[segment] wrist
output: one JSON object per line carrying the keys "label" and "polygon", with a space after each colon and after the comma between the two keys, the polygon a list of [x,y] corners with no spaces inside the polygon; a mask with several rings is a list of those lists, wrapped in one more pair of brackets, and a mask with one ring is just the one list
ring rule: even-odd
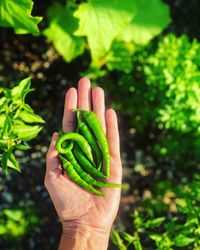
{"label": "wrist", "polygon": [[94,227],[89,225],[81,224],[70,222],[64,222],[66,223],[62,223],[63,229],[62,238],[66,243],[66,245],[70,248],[66,248],[66,250],[68,249],[72,250],[94,250],[92,249],[99,250],[105,250],[108,248],[108,244],[110,232],[110,229],[103,229]]}

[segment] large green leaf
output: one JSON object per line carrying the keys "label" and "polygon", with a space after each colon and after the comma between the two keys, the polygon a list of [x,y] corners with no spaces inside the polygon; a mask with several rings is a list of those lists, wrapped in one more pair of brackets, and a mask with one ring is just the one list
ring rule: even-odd
{"label": "large green leaf", "polygon": [[78,27],[78,19],[73,16],[73,10],[69,7],[71,6],[66,7],[66,8],[58,4],[54,4],[48,11],[49,20],[50,24],[48,28],[44,30],[44,34],[48,37],[48,39],[52,41],[54,45],[56,50],[62,55],[64,59],[68,62],[72,61],[77,56],[82,54],[84,50],[84,46],[85,42],[83,38],[75,36],[74,36],[73,32],[74,33]]}
{"label": "large green leaf", "polygon": [[24,121],[24,122],[29,123],[44,123],[45,121],[38,115],[37,114],[26,111],[20,111],[18,115],[18,117]]}
{"label": "large green leaf", "polygon": [[20,124],[16,124],[18,125],[15,125],[13,129],[13,133],[17,135],[19,139],[24,140],[22,141],[27,141],[32,139],[36,137],[39,132],[41,131],[42,127],[37,125],[33,126],[31,126],[23,124],[24,125]]}
{"label": "large green leaf", "polygon": [[16,33],[19,34],[25,34],[27,33],[38,34],[39,32],[37,25],[42,19],[41,17],[35,17],[31,16],[31,14],[33,6],[33,2],[30,0],[14,0],[16,1],[8,0],[0,0],[0,26],[7,27],[13,27]]}
{"label": "large green leaf", "polygon": [[85,36],[87,37],[92,56],[93,62],[97,67],[100,63],[100,60],[110,48],[112,42],[117,35],[122,32],[122,31],[135,15],[135,1],[129,0],[123,0],[125,1],[117,0],[114,1],[110,0],[105,1],[99,0],[89,0],[88,3],[84,3],[80,4],[77,10],[74,14],[75,17],[79,18],[80,22],[79,28],[75,34],[79,36]]}
{"label": "large green leaf", "polygon": [[152,38],[160,33],[163,29],[167,27],[171,20],[170,18],[169,11],[169,7],[160,0],[153,0],[149,1],[143,0],[139,0],[135,1],[137,11],[135,16],[132,20],[130,24],[129,23],[120,36],[121,39],[128,42],[133,41],[137,44],[141,45],[142,44],[147,44]]}

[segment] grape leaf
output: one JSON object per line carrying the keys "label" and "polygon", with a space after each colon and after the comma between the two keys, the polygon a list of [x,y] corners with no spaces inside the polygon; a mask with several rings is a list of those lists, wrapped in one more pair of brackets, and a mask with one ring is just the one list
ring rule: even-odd
{"label": "grape leaf", "polygon": [[9,0],[0,0],[0,26],[7,27],[13,27],[13,28],[17,34],[25,34],[30,33],[35,34],[39,34],[39,30],[37,26],[37,25],[42,19],[42,17],[35,17],[31,16],[31,12],[33,7],[33,2],[30,0],[17,0],[13,1]]}
{"label": "grape leaf", "polygon": [[141,45],[142,44],[144,45],[148,43],[152,38],[160,33],[163,29],[167,27],[171,20],[170,18],[169,11],[169,7],[160,0],[154,0],[150,1],[142,0],[139,0],[135,1],[137,11],[135,16],[132,20],[123,31],[121,35],[120,36],[121,39],[127,42],[133,41],[137,44]]}
{"label": "grape leaf", "polygon": [[62,55],[64,59],[68,62],[72,61],[74,58],[82,54],[84,50],[84,46],[85,42],[83,38],[75,36],[73,34],[78,27],[78,19],[76,19],[73,15],[73,10],[68,5],[66,8],[58,4],[54,4],[53,6],[49,8],[48,12],[49,20],[50,24],[48,28],[44,30],[44,34],[48,39],[52,41],[56,50]]}
{"label": "grape leaf", "polygon": [[111,0],[104,1],[100,0],[91,0],[86,3],[81,3],[76,11],[75,10],[74,16],[80,19],[79,25],[79,29],[75,33],[76,35],[81,36],[87,36],[88,41],[94,65],[100,65],[100,60],[110,48],[112,42],[117,35],[122,32],[122,31],[135,15],[135,1],[130,0],[126,0],[122,1],[118,0],[113,1]]}

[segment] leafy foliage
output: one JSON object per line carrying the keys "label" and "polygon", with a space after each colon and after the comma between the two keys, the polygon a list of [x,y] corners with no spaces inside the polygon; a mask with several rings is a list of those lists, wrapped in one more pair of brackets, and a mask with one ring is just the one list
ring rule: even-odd
{"label": "leafy foliage", "polygon": [[[53,43],[55,47],[68,63],[83,52],[83,37],[86,37],[85,48],[89,48],[92,58],[91,67],[98,69],[105,65],[110,71],[114,69],[121,70],[129,73],[132,68],[131,56],[135,50],[133,48],[135,43],[141,45],[145,44],[156,35],[157,35],[170,23],[169,11],[168,6],[158,0],[148,2],[143,0],[137,1],[126,0],[124,1],[110,1],[90,0],[87,2],[83,1],[82,3],[77,4],[69,2],[66,8],[60,5],[54,5],[50,8],[50,12],[55,14],[49,16],[50,26],[43,32]],[[148,10],[148,12],[143,13],[144,10]]]}
{"label": "leafy foliage", "polygon": [[31,12],[33,7],[33,2],[30,0],[20,0],[14,1],[4,0],[0,0],[0,26],[5,27],[13,27],[15,33],[20,34],[25,34],[30,33],[35,34],[39,34],[38,23],[43,19],[40,17],[35,17],[31,16]]}
{"label": "leafy foliage", "polygon": [[135,5],[133,1],[129,0],[122,1],[118,0],[114,2],[112,0],[106,1],[95,0],[91,0],[87,3],[83,3],[79,5],[77,10],[74,14],[80,21],[79,29],[76,31],[76,35],[82,36],[86,36],[88,41],[89,46],[91,51],[92,58],[95,65],[99,63],[98,62],[110,48],[111,44],[114,39],[126,26],[130,22],[134,16],[135,12]]}
{"label": "leafy foliage", "polygon": [[[199,206],[200,198],[200,176],[197,174],[192,182],[184,185],[183,184],[173,187],[176,194],[176,206],[177,210],[176,214],[169,214],[164,217],[156,217],[156,215],[153,206],[151,211],[146,209],[146,212],[138,212],[136,209],[133,214],[134,220],[133,222],[135,235],[133,236],[126,232],[118,232],[113,230],[114,237],[112,237],[113,243],[117,245],[119,249],[128,249],[129,246],[134,246],[135,250],[143,249],[143,245],[145,248],[145,243],[139,240],[139,246],[134,245],[134,237],[136,234],[139,239],[144,237],[155,243],[155,249],[162,250],[164,249],[169,250],[177,249],[183,247],[192,247],[191,249],[199,250],[200,244],[200,210]],[[121,247],[123,243],[123,248]]]}
{"label": "leafy foliage", "polygon": [[50,24],[48,28],[44,30],[44,34],[46,35],[48,39],[52,40],[53,43],[57,51],[62,55],[64,59],[68,62],[72,61],[75,58],[83,53],[84,51],[85,40],[81,37],[74,36],[74,32],[77,30],[78,26],[78,19],[76,19],[73,15],[73,8],[74,7],[69,4],[68,3],[67,7],[64,7],[59,4],[54,4],[53,6],[49,8],[48,12],[48,16],[50,21]]}
{"label": "leafy foliage", "polygon": [[20,240],[21,236],[22,237],[29,231],[38,224],[39,224],[39,217],[37,216],[32,208],[14,208],[12,209],[6,208],[1,211],[0,212],[0,234],[1,238],[12,240],[12,239],[16,239]]}
{"label": "leafy foliage", "polygon": [[135,16],[132,20],[123,31],[121,35],[120,36],[121,39],[127,42],[133,41],[136,44],[140,45],[144,45],[148,43],[152,38],[162,32],[163,29],[167,27],[170,22],[169,10],[168,6],[163,3],[163,2],[159,0],[155,0],[149,1],[142,0],[138,1],[135,1],[136,9],[137,11]]}
{"label": "leafy foliage", "polygon": [[112,82],[103,80],[115,103],[114,107],[120,110],[131,117],[131,125],[139,133],[143,133],[148,128],[156,138],[154,146],[154,152],[158,153],[162,156],[173,156],[173,159],[178,160],[184,159],[185,154],[194,159],[198,159],[200,154],[199,149],[200,143],[199,136],[200,114],[200,77],[200,45],[197,40],[189,41],[188,37],[184,36],[178,37],[172,34],[168,35],[160,39],[157,46],[151,44],[145,48],[141,48],[133,57],[133,70],[131,74],[116,73],[117,78]]}
{"label": "leafy foliage", "polygon": [[41,124],[45,122],[41,117],[34,113],[33,109],[29,105],[25,103],[25,96],[30,92],[34,90],[30,88],[31,82],[30,78],[26,78],[20,82],[13,89],[1,88],[0,109],[0,142],[1,162],[1,166],[5,173],[8,174],[8,167],[15,169],[15,170],[20,171],[18,163],[13,153],[13,149],[25,150],[30,149],[26,142],[36,137],[43,127],[39,125],[35,125],[36,123]]}
{"label": "leafy foliage", "polygon": [[172,129],[186,133],[195,130],[197,132],[200,124],[200,84],[199,86],[200,78],[200,45],[197,40],[189,41],[188,37],[183,35],[179,38],[173,35],[168,35],[161,41],[155,54],[151,55],[147,58],[144,70],[145,76],[146,74],[147,83],[152,89],[156,89],[158,91],[151,92],[151,100],[156,101],[159,97],[159,102],[160,106],[158,112],[157,121],[163,124],[165,128]]}

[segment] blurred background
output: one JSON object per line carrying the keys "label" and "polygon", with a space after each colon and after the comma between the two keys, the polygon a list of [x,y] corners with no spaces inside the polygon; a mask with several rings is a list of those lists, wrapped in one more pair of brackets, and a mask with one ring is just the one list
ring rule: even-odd
{"label": "blurred background", "polygon": [[28,142],[31,149],[24,151],[15,148],[14,154],[21,169],[21,174],[10,167],[8,176],[0,167],[0,249],[7,250],[41,250],[57,249],[61,232],[61,226],[52,204],[43,184],[45,171],[45,156],[53,132],[60,130],[63,111],[64,95],[69,87],[76,86],[81,76],[87,76],[92,80],[92,85],[104,88],[106,95],[106,106],[115,108],[118,113],[121,144],[121,153],[123,165],[123,181],[129,184],[129,189],[123,191],[118,215],[115,221],[108,249],[165,250],[172,249],[200,249],[200,166],[199,162],[200,152],[200,47],[199,39],[200,27],[200,4],[198,0],[150,1],[141,0],[135,1],[127,0],[123,1],[79,0],[57,0],[35,1],[27,0],[27,5],[22,1],[6,4],[9,0],[0,1],[0,12],[4,13],[0,18],[0,87],[12,88],[24,78],[31,77],[31,86],[35,90],[26,97],[26,101],[45,121],[43,128],[36,138]]}

